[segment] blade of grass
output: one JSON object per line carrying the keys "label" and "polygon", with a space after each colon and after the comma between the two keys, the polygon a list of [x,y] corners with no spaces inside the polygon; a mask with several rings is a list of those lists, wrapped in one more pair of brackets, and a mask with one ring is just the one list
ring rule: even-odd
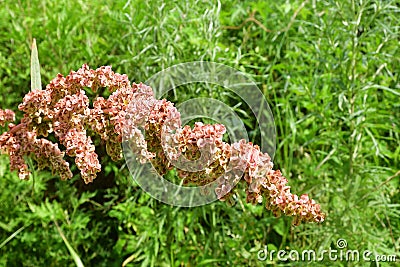
{"label": "blade of grass", "polygon": [[0,250],[3,247],[17,235],[27,227],[31,224],[27,225],[21,227],[16,231],[0,244]]}
{"label": "blade of grass", "polygon": [[65,236],[61,230],[61,229],[56,221],[57,220],[53,220],[56,226],[57,230],[62,238],[72,257],[76,264],[76,266],[80,267],[84,267],[84,266],[79,256],[78,255],[69,243]]}

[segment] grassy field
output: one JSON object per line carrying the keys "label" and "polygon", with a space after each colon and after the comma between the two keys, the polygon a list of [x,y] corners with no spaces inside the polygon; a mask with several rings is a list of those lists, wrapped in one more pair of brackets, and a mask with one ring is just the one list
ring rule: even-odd
{"label": "grassy field", "polygon": [[[239,195],[235,206],[231,207],[222,202],[194,208],[171,207],[151,198],[133,182],[123,162],[115,163],[105,158],[101,177],[91,186],[84,186],[78,175],[69,181],[61,181],[49,172],[35,172],[29,181],[20,181],[16,173],[10,172],[7,156],[0,157],[0,266],[75,266],[78,258],[87,266],[395,266],[400,260],[400,0],[300,1],[136,1],[101,1],[0,0],[0,107],[15,110],[30,87],[30,43],[36,37],[41,67],[42,83],[46,84],[58,73],[67,74],[86,63],[93,68],[110,64],[118,73],[126,73],[132,81],[142,82],[161,70],[178,63],[202,60],[222,63],[246,73],[255,81],[266,97],[274,115],[277,129],[277,146],[274,163],[288,179],[293,191],[299,194],[308,193],[320,203],[327,216],[325,223],[291,226],[291,217],[274,218],[264,207],[245,204],[245,192]],[[284,261],[277,258],[262,260],[257,258],[266,246],[269,250],[302,251],[313,250],[319,253],[328,249],[344,252],[357,249],[361,259],[364,251],[371,251],[373,255],[395,255],[398,262],[346,261],[343,257],[332,260],[326,255],[322,261]],[[198,95],[190,88],[170,96],[169,100],[178,103]],[[241,115],[249,129],[250,137],[257,139],[256,133],[252,133],[255,118],[246,116],[248,109],[242,108]],[[348,245],[341,250],[337,242],[343,238]],[[71,254],[66,245],[72,248],[78,255]],[[222,93],[214,96],[226,101]],[[232,105],[241,100],[230,99]]]}

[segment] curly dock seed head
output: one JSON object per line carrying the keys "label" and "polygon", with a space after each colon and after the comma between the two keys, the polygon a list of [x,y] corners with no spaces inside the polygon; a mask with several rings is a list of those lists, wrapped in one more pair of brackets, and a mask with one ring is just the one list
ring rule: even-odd
{"label": "curly dock seed head", "polygon": [[[237,182],[241,181],[247,185],[247,202],[255,204],[265,202],[265,206],[277,216],[282,214],[293,216],[295,225],[305,222],[324,222],[324,215],[320,209],[320,205],[306,195],[298,196],[291,193],[286,179],[279,170],[273,170],[273,164],[269,155],[260,151],[258,146],[244,140],[231,144],[223,142],[222,137],[226,130],[224,125],[219,124],[211,125],[196,122],[193,129],[188,126],[182,128],[180,114],[170,101],[155,99],[151,88],[143,84],[131,84],[127,76],[113,72],[109,66],[104,66],[94,70],[85,65],[77,71],[72,71],[65,77],[59,73],[44,90],[33,90],[26,95],[18,108],[25,113],[19,125],[11,124],[16,119],[12,110],[0,110],[0,126],[8,123],[9,131],[0,135],[0,149],[10,156],[11,170],[18,170],[20,179],[28,179],[30,173],[24,157],[31,156],[38,162],[39,168],[49,167],[63,179],[71,178],[72,174],[64,158],[64,154],[75,158],[75,163],[86,183],[92,182],[101,167],[92,138],[101,138],[106,145],[106,151],[114,161],[122,159],[122,136],[127,137],[132,151],[141,163],[151,162],[160,175],[164,175],[168,170],[175,168],[178,176],[187,184],[202,186],[218,180],[215,193],[220,200],[228,200],[235,193]],[[107,100],[101,97],[93,98],[93,107],[89,108],[89,99],[84,90],[89,87],[94,93],[100,88],[107,88],[111,93]],[[58,144],[45,139],[52,132],[66,151],[61,151]],[[140,129],[146,129],[145,136]],[[206,164],[206,168],[198,167]]]}

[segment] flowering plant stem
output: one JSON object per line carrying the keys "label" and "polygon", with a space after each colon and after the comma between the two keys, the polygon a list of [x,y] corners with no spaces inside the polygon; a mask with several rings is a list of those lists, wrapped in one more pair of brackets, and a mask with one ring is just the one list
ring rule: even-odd
{"label": "flowering plant stem", "polygon": [[[25,95],[22,103],[17,107],[25,114],[18,125],[11,123],[16,119],[12,110],[0,110],[0,125],[8,124],[9,130],[0,135],[0,149],[10,155],[10,170],[18,170],[20,179],[28,179],[30,172],[23,156],[30,156],[37,162],[39,169],[49,167],[64,180],[72,177],[68,162],[64,159],[65,155],[75,158],[75,163],[86,183],[92,182],[101,168],[92,138],[100,138],[105,142],[107,152],[114,161],[122,159],[122,142],[128,142],[138,161],[142,163],[150,162],[161,176],[175,168],[179,177],[187,184],[202,186],[218,180],[218,185],[214,192],[220,200],[229,199],[236,190],[236,185],[239,181],[247,185],[247,201],[254,204],[265,202],[265,206],[277,216],[282,214],[294,216],[294,225],[303,222],[321,222],[325,219],[319,205],[306,195],[298,196],[291,193],[286,179],[279,170],[273,170],[273,164],[268,154],[261,152],[258,146],[244,140],[231,144],[221,141],[226,130],[224,125],[219,124],[211,125],[196,123],[193,129],[188,126],[181,127],[180,114],[171,102],[155,99],[152,88],[143,84],[130,83],[127,76],[116,73],[107,65],[94,70],[85,65],[77,71],[72,71],[65,77],[59,73],[43,90],[35,89]],[[93,98],[93,106],[89,107],[89,99],[85,92],[86,87],[95,92],[100,88],[107,88],[112,93],[107,99],[100,97]],[[194,170],[190,163],[199,159],[200,155],[206,155],[207,168],[203,170]],[[53,133],[59,143],[53,143],[46,138]],[[65,147],[63,152],[58,145]],[[140,129],[146,130],[145,135]]]}

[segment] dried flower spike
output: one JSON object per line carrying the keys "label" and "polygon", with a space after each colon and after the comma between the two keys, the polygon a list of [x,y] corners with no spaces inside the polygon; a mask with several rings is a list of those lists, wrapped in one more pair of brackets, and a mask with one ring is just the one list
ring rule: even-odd
{"label": "dried flower spike", "polygon": [[[219,124],[211,125],[196,123],[193,129],[188,126],[181,127],[180,114],[171,102],[155,99],[151,88],[143,84],[130,83],[127,76],[113,72],[109,66],[104,66],[94,70],[85,65],[77,71],[72,71],[65,77],[59,73],[48,85],[45,90],[34,90],[28,93],[18,108],[25,114],[19,125],[14,125],[15,115],[11,110],[0,110],[0,125],[8,124],[9,130],[0,136],[0,149],[10,156],[10,170],[18,170],[20,179],[28,179],[30,173],[23,157],[30,156],[37,161],[39,168],[49,167],[63,179],[72,178],[68,163],[64,158],[64,154],[70,157],[75,157],[75,162],[86,184],[92,182],[101,168],[92,138],[100,138],[106,145],[106,150],[113,160],[120,160],[122,156],[122,136],[127,137],[131,148],[141,163],[151,162],[161,176],[175,167],[178,175],[187,184],[202,186],[214,181],[219,181],[215,193],[220,200],[229,200],[239,181],[247,185],[247,202],[255,204],[265,202],[265,206],[277,216],[283,214],[295,217],[293,224],[304,222],[324,222],[324,215],[316,203],[306,195],[298,196],[291,193],[286,179],[279,170],[273,170],[273,164],[268,154],[261,152],[258,146],[244,140],[231,144],[223,142],[222,137],[226,130],[224,126]],[[95,92],[100,88],[107,88],[111,93],[107,100],[101,97],[93,98],[93,108],[89,107],[89,99],[85,92],[86,87]],[[65,147],[65,151],[61,151],[58,145],[46,139],[49,134],[54,134],[60,144]],[[146,129],[145,136],[139,129]]]}

